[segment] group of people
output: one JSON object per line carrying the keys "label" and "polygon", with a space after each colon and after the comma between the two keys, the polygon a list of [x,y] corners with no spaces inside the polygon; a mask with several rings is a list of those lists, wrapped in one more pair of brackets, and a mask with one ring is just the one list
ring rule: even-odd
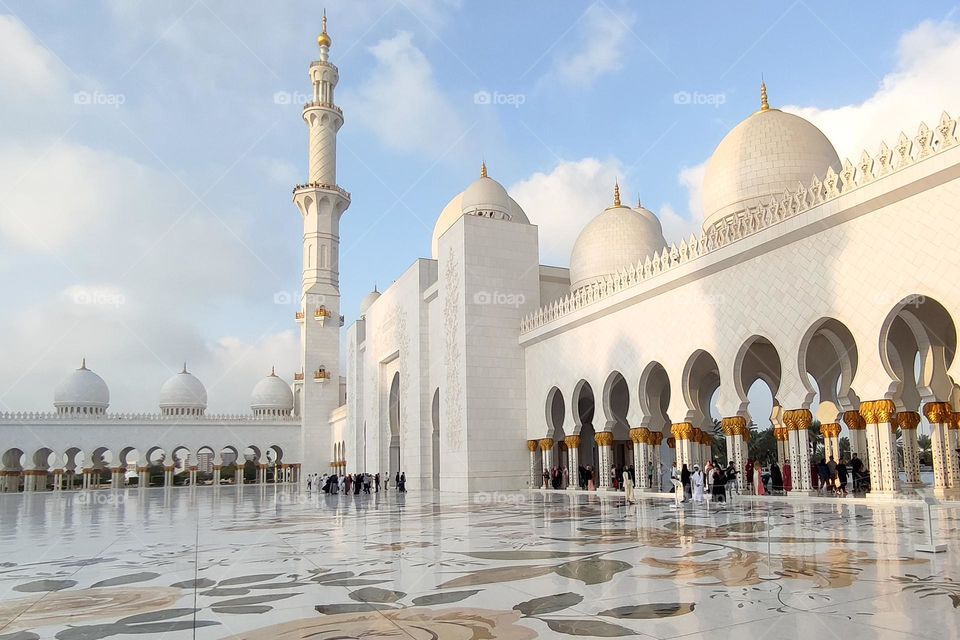
{"label": "group of people", "polygon": [[692,472],[684,462],[679,471],[674,463],[671,478],[676,481],[683,494],[679,502],[688,502],[701,503],[708,499],[715,502],[725,502],[727,498],[728,483],[732,489],[736,484],[736,477],[738,473],[732,461],[725,468],[714,460],[709,460],[702,470],[699,464],[694,464]]}
{"label": "group of people", "polygon": [[842,455],[839,461],[835,461],[832,455],[829,459],[821,458],[819,462],[812,462],[811,477],[819,493],[833,493],[842,497],[847,495],[848,476],[852,473],[853,479],[853,491],[860,491],[865,481],[864,466],[862,461],[855,452],[848,464]]}
{"label": "group of people", "polygon": [[[355,495],[375,493],[379,493],[381,486],[381,475],[365,473],[351,474],[322,474],[314,473],[307,476],[306,481],[307,491],[317,490],[329,494],[351,494]],[[405,473],[397,472],[395,476],[395,485],[399,493],[406,493],[406,480]],[[383,489],[387,491],[390,478],[387,474],[383,480]]]}

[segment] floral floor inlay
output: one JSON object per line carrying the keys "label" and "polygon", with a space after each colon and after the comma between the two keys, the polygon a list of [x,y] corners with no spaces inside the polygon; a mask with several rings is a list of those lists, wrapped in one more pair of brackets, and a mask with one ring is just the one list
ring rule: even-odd
{"label": "floral floor inlay", "polygon": [[959,508],[935,508],[934,537],[948,545],[948,553],[931,556],[915,552],[926,536],[926,521],[918,507],[853,503],[758,503],[743,500],[718,510],[695,507],[677,510],[669,500],[653,499],[627,506],[619,496],[518,493],[505,500],[456,494],[325,496],[287,486],[154,489],[101,494],[110,500],[93,500],[81,493],[0,495],[0,640],[96,640],[133,637],[262,639],[427,638],[471,640],[594,637],[756,637],[801,638],[825,628],[842,638],[960,638]]}

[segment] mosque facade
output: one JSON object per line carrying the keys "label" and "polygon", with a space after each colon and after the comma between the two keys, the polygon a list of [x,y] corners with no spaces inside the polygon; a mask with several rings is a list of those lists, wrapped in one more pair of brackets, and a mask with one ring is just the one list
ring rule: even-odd
{"label": "mosque facade", "polygon": [[[253,466],[254,481],[295,481],[304,474],[331,472],[405,473],[410,490],[488,491],[540,486],[543,469],[594,467],[600,490],[609,488],[609,469],[632,464],[639,470],[705,462],[717,446],[742,470],[747,462],[753,425],[773,424],[779,462],[793,467],[793,492],[811,492],[811,425],[817,420],[826,455],[841,456],[841,437],[870,468],[872,495],[897,496],[920,487],[918,426],[930,429],[935,493],[945,497],[960,495],[960,395],[955,312],[960,310],[960,229],[960,148],[951,116],[843,162],[824,133],[803,118],[771,107],[763,86],[759,108],[723,137],[707,165],[703,193],[705,218],[701,232],[668,242],[653,211],[624,204],[614,186],[610,206],[593,216],[574,243],[568,269],[540,264],[538,229],[487,169],[442,209],[433,232],[430,257],[417,260],[388,287],[364,297],[357,321],[342,329],[339,284],[339,223],[351,196],[336,183],[336,137],[344,118],[333,97],[340,76],[329,58],[331,39],[323,27],[319,59],[308,68],[314,94],[303,110],[309,141],[308,181],[292,192],[304,226],[300,325],[301,370],[290,383],[272,374],[256,385],[249,416],[207,416],[205,388],[186,368],[162,386],[158,414],[112,415],[106,384],[84,364],[56,389],[53,414],[0,413],[0,441],[5,490],[61,488],[65,477],[129,478],[133,468],[145,484],[159,454],[165,474],[198,474],[202,455],[217,483],[225,466]],[[772,415],[754,415],[747,392],[759,379],[775,400]],[[636,473],[640,489],[653,489],[645,473]]]}

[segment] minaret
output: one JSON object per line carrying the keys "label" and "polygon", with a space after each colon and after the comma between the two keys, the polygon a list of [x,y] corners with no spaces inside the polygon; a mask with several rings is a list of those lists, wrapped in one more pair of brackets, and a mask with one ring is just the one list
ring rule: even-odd
{"label": "minaret", "polygon": [[301,401],[303,472],[310,473],[328,471],[329,461],[333,459],[329,419],[331,412],[340,405],[339,379],[340,363],[339,221],[350,204],[350,195],[336,184],[336,135],[343,123],[342,111],[334,104],[334,91],[339,79],[337,67],[328,61],[332,41],[327,32],[327,19],[324,11],[322,33],[318,36],[319,59],[310,63],[309,74],[312,85],[312,100],[305,105],[302,116],[309,130],[309,182],[294,188],[293,199],[303,218],[302,314],[297,314],[301,327],[301,364],[303,375],[300,397]]}

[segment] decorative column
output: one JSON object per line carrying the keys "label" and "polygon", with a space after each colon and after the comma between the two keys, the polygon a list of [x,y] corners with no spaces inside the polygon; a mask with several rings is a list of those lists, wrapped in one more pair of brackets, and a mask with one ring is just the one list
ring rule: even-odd
{"label": "decorative column", "polygon": [[849,438],[851,450],[851,459],[855,455],[862,461],[865,467],[869,468],[868,459],[868,450],[866,442],[866,423],[863,417],[858,411],[846,411],[843,415],[843,419],[847,426],[849,431]]}
{"label": "decorative column", "polygon": [[920,478],[920,471],[919,448],[917,430],[921,419],[918,412],[900,412],[895,415],[896,422],[901,431],[903,455],[907,487],[920,487],[924,486]]}
{"label": "decorative column", "polygon": [[53,470],[53,492],[62,491],[62,486],[64,470],[62,468],[58,468]]}
{"label": "decorative column", "polygon": [[221,478],[221,465],[215,463],[212,468],[212,482],[213,486],[220,486]]}
{"label": "decorative column", "polygon": [[608,431],[602,431],[594,435],[595,442],[598,446],[599,460],[597,472],[600,490],[612,490],[610,484],[609,471],[611,456],[611,450],[614,440],[613,432]]}
{"label": "decorative column", "polygon": [[812,422],[812,415],[810,411],[805,409],[784,411],[783,418],[788,430],[788,444],[792,471],[793,487],[791,493],[808,494],[813,491],[812,486],[808,429]]}
{"label": "decorative column", "polygon": [[636,485],[638,489],[646,490],[650,490],[650,483],[648,479],[647,472],[651,459],[651,453],[649,445],[652,435],[649,429],[642,427],[630,430],[630,437],[633,444]]}
{"label": "decorative column", "polygon": [[[552,477],[552,470],[554,466],[554,458],[553,451],[555,443],[552,438],[543,438],[539,440],[539,444],[542,454],[542,460],[543,470],[551,473],[551,479]],[[546,483],[544,488],[550,488],[549,483]],[[540,482],[543,483],[542,477]]]}
{"label": "decorative column", "polygon": [[539,459],[537,454],[538,444],[538,440],[527,440],[527,446],[529,454],[529,486],[533,488],[542,487],[542,474],[539,463]]}
{"label": "decorative column", "polygon": [[683,465],[687,464],[690,470],[692,466],[691,447],[691,440],[693,433],[693,427],[691,423],[687,422],[675,423],[671,425],[671,433],[675,439],[677,468],[682,469]]}
{"label": "decorative column", "polygon": [[565,441],[568,452],[568,469],[569,483],[566,489],[573,490],[579,489],[579,448],[581,443],[581,439],[579,435],[566,436]]}
{"label": "decorative column", "polygon": [[653,466],[653,477],[652,488],[659,492],[663,490],[661,483],[663,474],[662,463],[662,452],[663,432],[651,432],[651,442],[650,442]]}
{"label": "decorative column", "polygon": [[172,465],[164,467],[164,487],[172,487],[174,483],[174,475],[175,467]]}
{"label": "decorative column", "polygon": [[824,441],[824,455],[828,461],[832,457],[835,462],[839,462],[840,458],[839,436],[842,427],[837,423],[824,423],[820,425],[820,433]]}
{"label": "decorative column", "polygon": [[122,488],[125,483],[125,473],[126,469],[121,466],[111,468],[111,488],[114,489]]}
{"label": "decorative column", "polygon": [[860,412],[866,423],[866,431],[871,473],[870,472],[871,493],[880,496],[887,496],[899,490],[899,477],[896,461],[896,446],[894,438],[894,424],[895,406],[892,400],[883,399],[861,403]]}
{"label": "decorative column", "polygon": [[740,493],[744,492],[747,480],[744,476],[745,460],[745,444],[744,439],[748,433],[746,418],[739,416],[733,416],[721,419],[721,424],[727,444],[728,463],[732,461],[737,472],[736,479]]}
{"label": "decorative column", "polygon": [[957,450],[960,449],[960,412],[951,412],[951,418],[947,426],[947,465],[948,477],[951,489],[955,492],[960,490],[960,458],[958,458]]}
{"label": "decorative column", "polygon": [[955,452],[951,448],[949,429],[954,420],[954,414],[950,404],[945,402],[929,402],[923,408],[924,413],[931,425],[931,449],[934,474],[934,493],[938,498],[951,497],[952,477],[950,466],[951,457],[956,458]]}

